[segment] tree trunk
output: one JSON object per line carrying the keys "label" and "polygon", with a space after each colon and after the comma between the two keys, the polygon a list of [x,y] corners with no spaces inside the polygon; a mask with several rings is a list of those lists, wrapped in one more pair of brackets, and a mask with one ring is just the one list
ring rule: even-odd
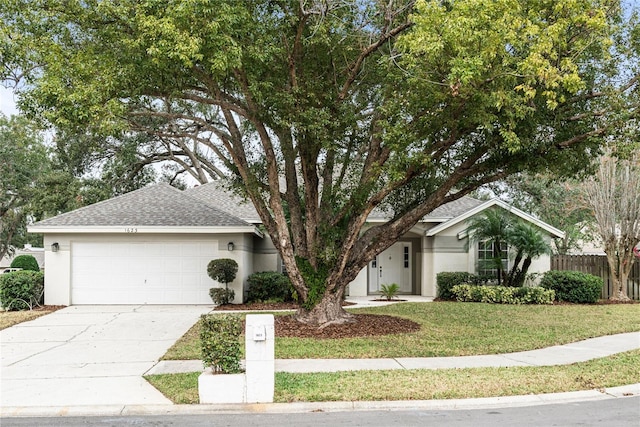
{"label": "tree trunk", "polygon": [[296,320],[302,323],[322,328],[334,324],[341,324],[353,322],[354,318],[353,314],[346,312],[342,306],[344,291],[344,287],[334,292],[326,292],[321,300],[310,310],[300,308],[295,315]]}
{"label": "tree trunk", "polygon": [[629,301],[626,290],[626,283],[630,271],[618,257],[617,249],[611,245],[606,245],[605,250],[609,266],[610,278],[613,284],[613,288],[608,300],[619,301]]}

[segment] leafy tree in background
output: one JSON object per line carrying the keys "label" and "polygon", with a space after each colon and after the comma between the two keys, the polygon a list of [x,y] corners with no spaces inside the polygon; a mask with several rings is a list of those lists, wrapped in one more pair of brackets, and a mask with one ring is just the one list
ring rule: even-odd
{"label": "leafy tree in background", "polygon": [[32,201],[38,177],[49,170],[50,164],[40,131],[31,122],[20,116],[6,117],[0,114],[0,260],[8,253],[12,253],[17,237],[21,235],[28,213],[28,205]]}
{"label": "leafy tree in background", "polygon": [[[197,176],[230,175],[238,191],[252,201],[282,259],[300,300],[299,321],[317,325],[350,321],[341,304],[345,288],[367,264],[436,207],[459,198],[483,185],[522,171],[571,175],[585,166],[603,137],[624,114],[598,121],[614,104],[618,111],[635,111],[618,94],[637,87],[636,75],[617,76],[610,53],[621,14],[618,1],[576,0],[557,2],[523,0],[391,1],[360,0],[164,1],[58,1],[12,0],[0,11],[2,32],[12,35],[0,42],[6,79],[24,80],[19,103],[25,110],[70,133],[85,133],[96,138],[147,135],[181,166]],[[364,225],[373,209],[385,209],[391,219],[383,224]],[[154,144],[149,157],[162,153]]]}
{"label": "leafy tree in background", "polygon": [[627,158],[618,158],[610,152],[600,159],[597,173],[592,178],[585,182],[586,198],[586,204],[593,209],[599,234],[604,244],[604,250],[607,256],[613,288],[609,298],[613,300],[628,300],[627,289],[627,281],[635,260],[633,249],[640,241],[640,150],[631,153]]}

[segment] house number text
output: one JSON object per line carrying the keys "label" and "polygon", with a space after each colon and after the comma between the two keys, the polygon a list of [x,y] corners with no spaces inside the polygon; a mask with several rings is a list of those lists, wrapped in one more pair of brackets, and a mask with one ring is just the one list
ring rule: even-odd
{"label": "house number text", "polygon": [[138,231],[138,229],[136,228],[125,228],[125,232],[128,233],[137,233]]}

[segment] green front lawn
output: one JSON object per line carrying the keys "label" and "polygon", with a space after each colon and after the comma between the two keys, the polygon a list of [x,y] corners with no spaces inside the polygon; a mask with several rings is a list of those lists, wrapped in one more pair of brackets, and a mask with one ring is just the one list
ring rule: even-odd
{"label": "green front lawn", "polygon": [[[455,356],[485,354],[495,354],[529,350],[568,343],[594,337],[626,332],[640,331],[640,304],[600,305],[552,305],[548,306],[528,305],[517,306],[474,303],[439,302],[435,303],[401,303],[383,307],[363,309],[352,309],[354,313],[384,314],[405,317],[422,325],[421,331],[413,333],[366,338],[334,339],[323,340],[292,338],[277,338],[275,345],[276,358],[370,358]],[[200,359],[198,323],[168,351],[163,358],[167,360]]]}
{"label": "green front lawn", "polygon": [[[635,383],[640,377],[640,349],[599,359],[563,366],[537,367],[481,368],[430,370],[401,370],[295,374],[289,373],[276,373],[274,402],[316,401],[358,401],[454,399],[552,393],[620,386]],[[198,404],[198,378],[200,372],[190,373],[154,375],[145,378],[176,404]]]}

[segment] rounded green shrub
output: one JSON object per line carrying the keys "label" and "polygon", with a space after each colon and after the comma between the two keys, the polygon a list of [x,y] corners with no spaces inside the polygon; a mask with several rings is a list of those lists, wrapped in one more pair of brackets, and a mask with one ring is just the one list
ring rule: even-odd
{"label": "rounded green shrub", "polygon": [[479,284],[480,278],[474,274],[466,272],[442,272],[437,274],[436,280],[437,284],[437,298],[444,300],[456,300],[455,296],[451,291],[454,286],[464,284]]}
{"label": "rounded green shrub", "polygon": [[222,258],[210,261],[207,267],[207,272],[210,278],[226,285],[234,280],[238,271],[238,265],[236,261],[232,259]]}
{"label": "rounded green shrub", "polygon": [[554,290],[556,300],[574,303],[593,303],[597,302],[601,295],[603,284],[602,278],[586,273],[575,271],[554,271],[545,272],[540,283],[541,287]]}
{"label": "rounded green shrub", "polygon": [[219,288],[210,288],[209,294],[213,302],[218,305],[224,305],[229,304],[233,301],[235,297],[235,293],[233,289]]}
{"label": "rounded green shrub", "polygon": [[36,306],[43,304],[44,294],[44,274],[40,272],[25,270],[10,273],[0,274],[0,303],[5,310],[24,310],[31,309]]}
{"label": "rounded green shrub", "polygon": [[30,255],[20,255],[15,257],[11,263],[10,268],[20,268],[24,270],[34,271],[38,272],[40,269],[37,261],[34,256]]}
{"label": "rounded green shrub", "polygon": [[266,272],[260,272],[251,274],[247,279],[249,286],[247,297],[247,302],[264,302],[268,301],[275,302],[285,302],[293,300],[292,293],[292,287],[289,278],[285,275],[278,272],[268,271]]}

